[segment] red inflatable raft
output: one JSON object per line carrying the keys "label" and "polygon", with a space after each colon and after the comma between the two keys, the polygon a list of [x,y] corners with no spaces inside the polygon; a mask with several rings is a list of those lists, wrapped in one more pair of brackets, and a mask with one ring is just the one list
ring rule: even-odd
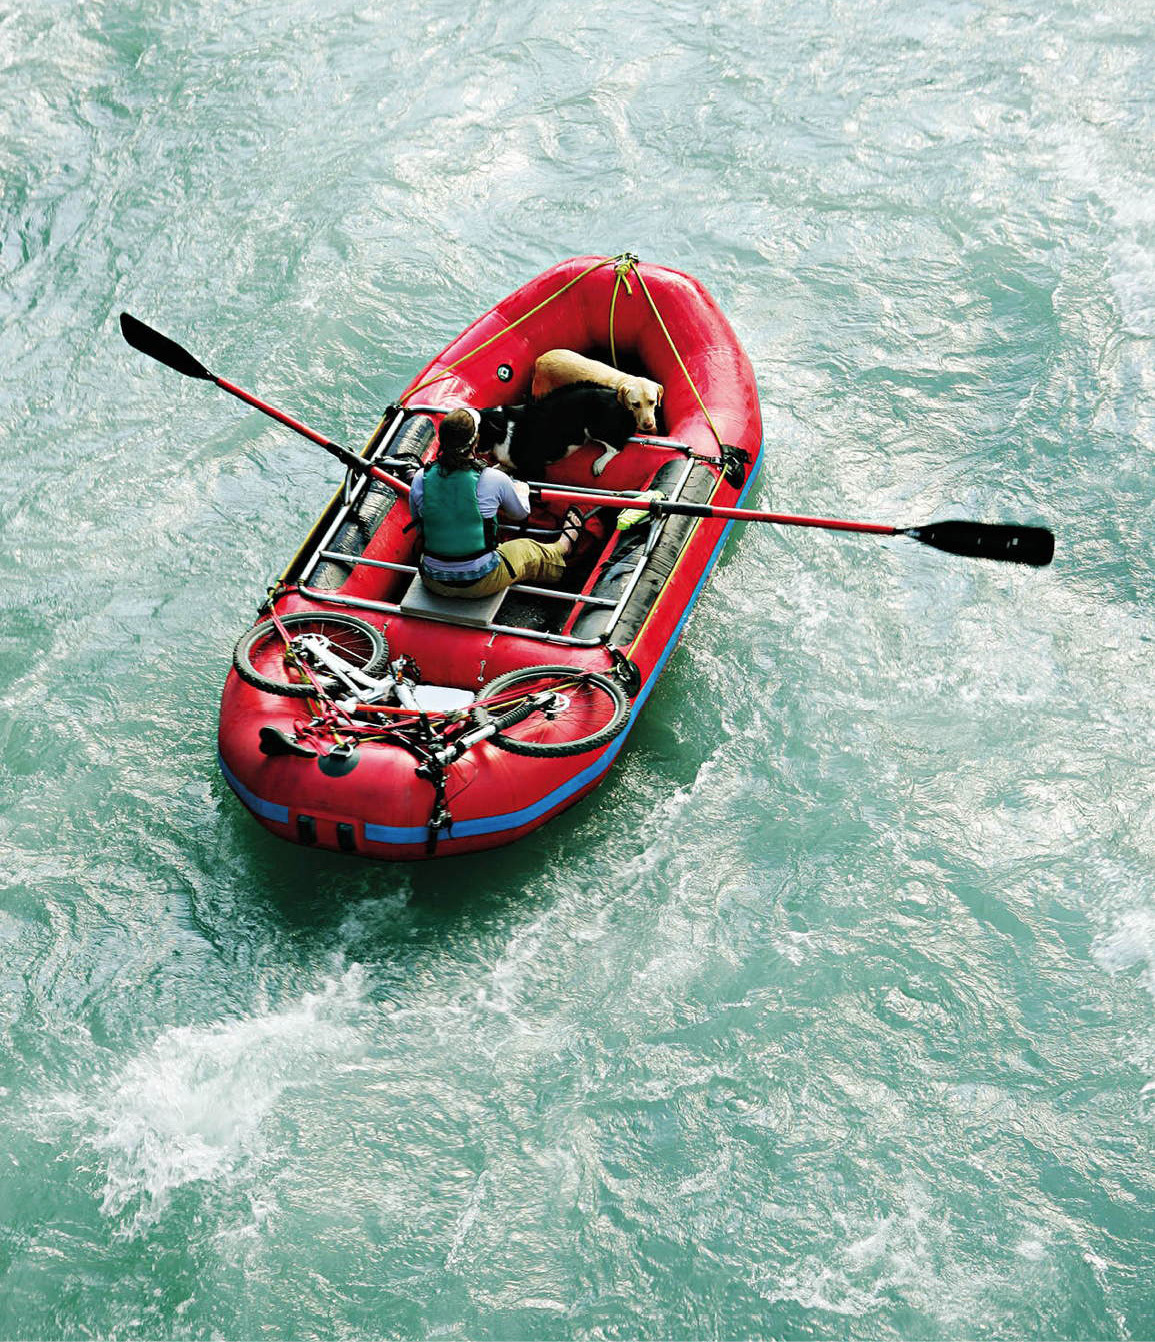
{"label": "red inflatable raft", "polygon": [[[295,842],[397,861],[456,854],[514,842],[584,796],[604,778],[669,656],[732,525],[704,515],[706,507],[740,504],[760,463],[761,419],[751,366],[729,324],[700,284],[684,274],[621,257],[566,260],[525,285],[475,322],[422,370],[381,424],[238,647],[222,696],[219,743],[223,774],[242,801],[271,832]],[[434,597],[421,586],[406,495],[413,468],[430,455],[440,415],[457,406],[485,407],[527,400],[536,356],[555,347],[572,349],[664,384],[656,433],[634,438],[596,478],[590,471],[601,450],[589,445],[547,470],[528,526],[554,536],[567,504],[577,500],[587,521],[562,589],[518,585],[495,597],[472,601]],[[624,514],[622,496],[645,491],[661,497]]]}

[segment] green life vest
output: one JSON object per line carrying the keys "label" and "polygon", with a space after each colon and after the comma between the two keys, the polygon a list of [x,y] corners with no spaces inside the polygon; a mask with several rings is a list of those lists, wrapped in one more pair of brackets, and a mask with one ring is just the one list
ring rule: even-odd
{"label": "green life vest", "polygon": [[478,502],[477,493],[480,471],[460,470],[445,474],[434,464],[425,469],[423,478],[422,527],[425,555],[445,563],[460,563],[481,557],[492,551],[496,544],[496,520],[483,518]]}

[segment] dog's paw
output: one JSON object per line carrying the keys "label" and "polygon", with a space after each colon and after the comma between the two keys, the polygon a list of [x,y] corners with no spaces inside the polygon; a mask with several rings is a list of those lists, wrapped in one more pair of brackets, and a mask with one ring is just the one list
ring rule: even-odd
{"label": "dog's paw", "polygon": [[617,454],[617,449],[602,442],[596,445],[603,447],[603,452],[593,464],[591,468],[592,474],[596,477],[600,477],[609,463]]}

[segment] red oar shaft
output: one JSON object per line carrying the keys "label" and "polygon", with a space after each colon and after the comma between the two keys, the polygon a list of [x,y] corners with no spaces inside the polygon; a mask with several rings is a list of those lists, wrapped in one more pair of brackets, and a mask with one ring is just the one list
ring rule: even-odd
{"label": "red oar shaft", "polygon": [[591,507],[604,507],[616,510],[640,509],[660,514],[667,514],[733,521],[751,521],[885,535],[898,535],[899,529],[889,525],[775,513],[741,508],[645,499],[589,494],[576,490],[558,490],[546,488],[540,491],[542,501],[568,503]]}
{"label": "red oar shaft", "polygon": [[784,514],[740,508],[687,503],[674,500],[635,498],[546,488],[539,491],[544,501],[620,509],[641,508],[653,516],[676,515],[737,522],[759,522],[888,536],[906,536],[922,544],[950,553],[1041,567],[1051,563],[1055,546],[1053,534],[1046,527],[1013,525],[987,524],[963,520],[940,521],[916,527],[903,527],[846,520]]}
{"label": "red oar shaft", "polygon": [[222,378],[209,374],[212,381],[222,389],[335,455],[348,466],[363,473],[369,474],[407,495],[410,488],[406,483],[367,462],[345,448],[313,430],[306,425],[260,399],[244,389]]}
{"label": "red oar shaft", "polygon": [[211,375],[217,386],[301,435],[319,445],[327,447],[332,445],[327,438],[273,406],[261,400],[253,394],[223,378]]}

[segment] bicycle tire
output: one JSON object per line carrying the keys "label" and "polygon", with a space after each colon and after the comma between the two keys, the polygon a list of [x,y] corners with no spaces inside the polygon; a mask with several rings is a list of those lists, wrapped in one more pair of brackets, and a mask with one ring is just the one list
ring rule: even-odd
{"label": "bicycle tire", "polygon": [[[317,697],[318,691],[311,679],[289,680],[289,664],[285,658],[286,644],[281,631],[272,619],[255,626],[242,635],[235,646],[233,661],[236,672],[248,685],[278,696],[306,698]],[[320,633],[332,641],[343,656],[367,675],[376,676],[388,663],[388,648],[382,632],[360,618],[339,612],[301,611],[279,616],[280,623],[291,636],[312,632]],[[317,676],[323,687],[328,677],[322,673]]]}
{"label": "bicycle tire", "polygon": [[[471,711],[479,727],[493,723],[497,729],[490,741],[510,753],[537,758],[562,757],[584,753],[604,746],[621,733],[629,719],[629,700],[619,684],[601,673],[560,666],[535,666],[513,670],[495,678],[479,692],[478,700],[490,700],[516,692],[523,697],[502,713],[500,706],[479,704]],[[526,711],[525,697],[541,690],[553,690],[568,697],[564,710],[552,717],[533,707]]]}

